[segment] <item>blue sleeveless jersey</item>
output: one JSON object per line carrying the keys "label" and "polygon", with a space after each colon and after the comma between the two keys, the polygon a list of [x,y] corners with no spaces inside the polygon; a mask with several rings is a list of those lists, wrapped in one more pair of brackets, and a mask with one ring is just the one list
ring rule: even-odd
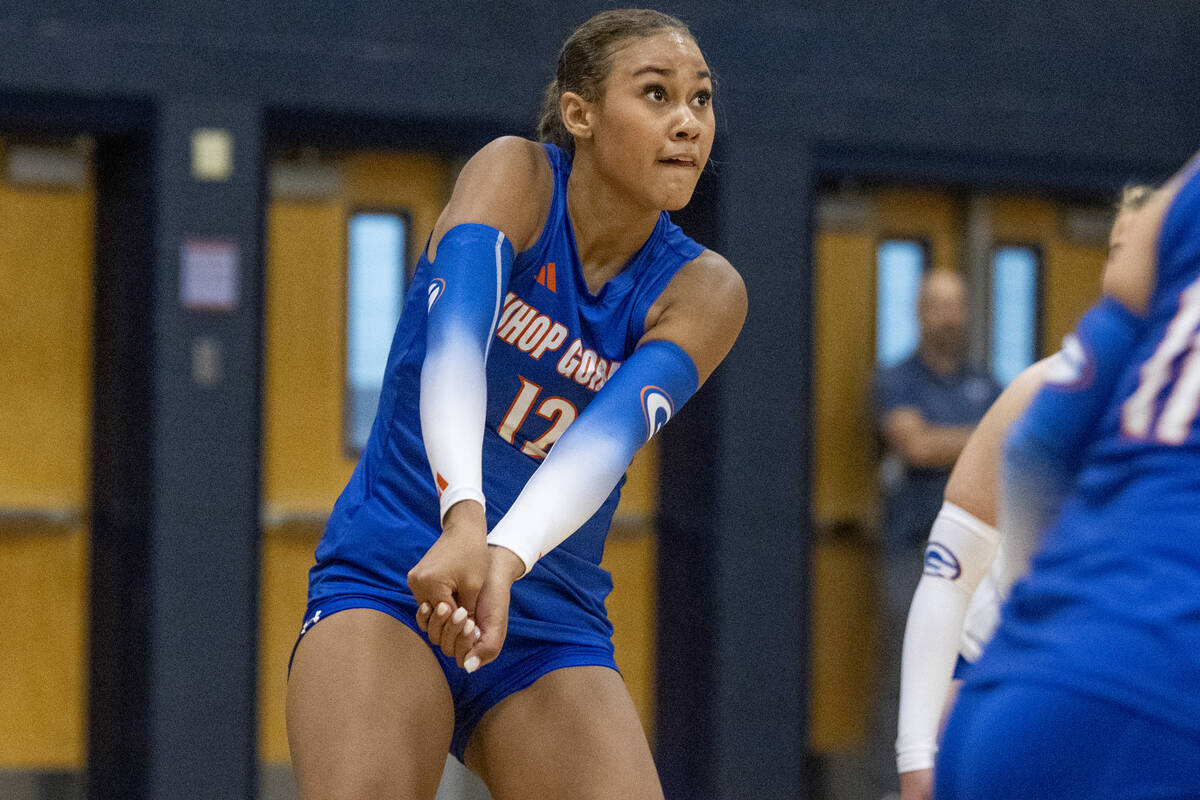
{"label": "blue sleeveless jersey", "polygon": [[1014,587],[997,635],[968,680],[981,683],[1003,677],[1053,683],[1136,708],[1200,734],[1200,413],[1200,177],[1193,171],[1166,212],[1158,247],[1158,276],[1145,331],[1132,352],[1087,450],[1073,490],[1059,517],[1045,534],[1029,575]]}
{"label": "blue sleeveless jersey", "polygon": [[[593,295],[585,284],[566,207],[566,190],[571,157],[555,145],[543,145],[553,170],[554,194],[546,224],[536,244],[516,256],[487,363],[487,414],[483,445],[483,485],[489,529],[504,515],[554,442],[631,353],[642,336],[647,311],[679,269],[704,251],[662,213],[651,235],[620,273]],[[337,592],[407,590],[406,574],[440,534],[438,498],[421,435],[419,412],[420,373],[425,353],[426,302],[430,265],[424,254],[418,264],[389,353],[379,407],[366,448],[330,517],[310,575],[310,598]],[[603,603],[612,586],[610,575],[600,565],[606,535],[619,498],[619,484],[592,518],[540,561],[513,588],[509,630],[552,641],[595,641],[595,634],[612,635]]]}

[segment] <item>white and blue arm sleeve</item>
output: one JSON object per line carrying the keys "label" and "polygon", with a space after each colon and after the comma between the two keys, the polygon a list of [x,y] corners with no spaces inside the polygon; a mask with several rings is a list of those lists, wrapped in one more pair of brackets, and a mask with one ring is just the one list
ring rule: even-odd
{"label": "white and blue arm sleeve", "polygon": [[960,648],[959,644],[969,605],[995,556],[1000,535],[994,528],[955,504],[945,501],[933,525],[924,556],[924,572],[913,595],[904,635],[901,662],[901,680],[896,748],[898,773],[933,768],[939,729]]}
{"label": "white and blue arm sleeve", "polygon": [[506,547],[521,558],[528,572],[540,557],[565,540],[599,509],[629,466],[636,451],[658,431],[698,388],[698,372],[691,358],[677,344],[664,340],[652,340],[639,347],[608,381],[554,445],[507,512],[488,535],[488,543]]}
{"label": "white and blue arm sleeve", "polygon": [[1120,371],[1144,327],[1144,321],[1114,299],[1106,296],[1082,318],[1075,332],[1064,340],[1063,349],[1055,355],[1044,385],[1025,412],[1011,427],[1005,442],[1002,461],[1002,483],[999,512],[1000,528],[1013,545],[1012,552],[1022,571],[1042,531],[1053,521],[1075,478],[1082,454],[1107,406]]}
{"label": "white and blue arm sleeve", "polygon": [[428,459],[439,494],[441,519],[456,502],[469,499],[485,504],[482,486],[482,445],[486,414],[486,360],[514,259],[513,248],[502,232],[489,226],[471,223],[455,226],[441,238],[431,267],[427,306],[426,352],[421,370],[419,411],[422,435]]}

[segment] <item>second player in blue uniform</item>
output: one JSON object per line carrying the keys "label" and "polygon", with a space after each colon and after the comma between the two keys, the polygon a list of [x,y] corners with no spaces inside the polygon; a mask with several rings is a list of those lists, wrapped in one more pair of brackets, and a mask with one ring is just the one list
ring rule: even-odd
{"label": "second player in blue uniform", "polygon": [[1000,798],[1156,798],[1166,800],[1200,797],[1200,564],[1200,323],[1200,161],[1194,160],[1129,218],[1109,262],[1134,284],[1148,287],[1132,303],[1106,298],[1083,318],[1074,340],[1023,417],[1013,426],[1006,447],[1000,522],[1007,538],[1036,548],[1029,575],[1015,584],[994,640],[972,668],[946,730],[937,764],[935,797],[940,800]]}

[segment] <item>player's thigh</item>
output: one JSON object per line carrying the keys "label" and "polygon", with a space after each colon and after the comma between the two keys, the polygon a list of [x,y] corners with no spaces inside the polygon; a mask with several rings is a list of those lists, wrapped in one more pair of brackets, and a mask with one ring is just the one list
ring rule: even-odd
{"label": "player's thigh", "polygon": [[452,700],[440,666],[426,643],[408,627],[385,613],[369,609],[348,609],[324,618],[301,638],[294,657],[288,683],[286,716],[289,745],[302,799],[325,800],[336,798],[433,798],[443,769],[453,727]]}
{"label": "player's thigh", "polygon": [[660,800],[663,796],[649,747],[635,708],[620,675],[610,668],[595,666],[566,667],[545,674],[527,688],[508,696],[484,715],[471,738],[466,753],[468,765],[483,777],[496,800],[516,800],[529,797],[619,800]]}

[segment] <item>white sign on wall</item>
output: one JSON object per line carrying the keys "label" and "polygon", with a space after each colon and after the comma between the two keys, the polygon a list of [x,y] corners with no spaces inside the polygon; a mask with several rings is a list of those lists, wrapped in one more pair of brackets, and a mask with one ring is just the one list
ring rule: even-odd
{"label": "white sign on wall", "polygon": [[227,311],[235,310],[238,302],[239,262],[238,246],[234,241],[215,239],[187,239],[181,245],[180,292],[180,302],[185,309]]}

